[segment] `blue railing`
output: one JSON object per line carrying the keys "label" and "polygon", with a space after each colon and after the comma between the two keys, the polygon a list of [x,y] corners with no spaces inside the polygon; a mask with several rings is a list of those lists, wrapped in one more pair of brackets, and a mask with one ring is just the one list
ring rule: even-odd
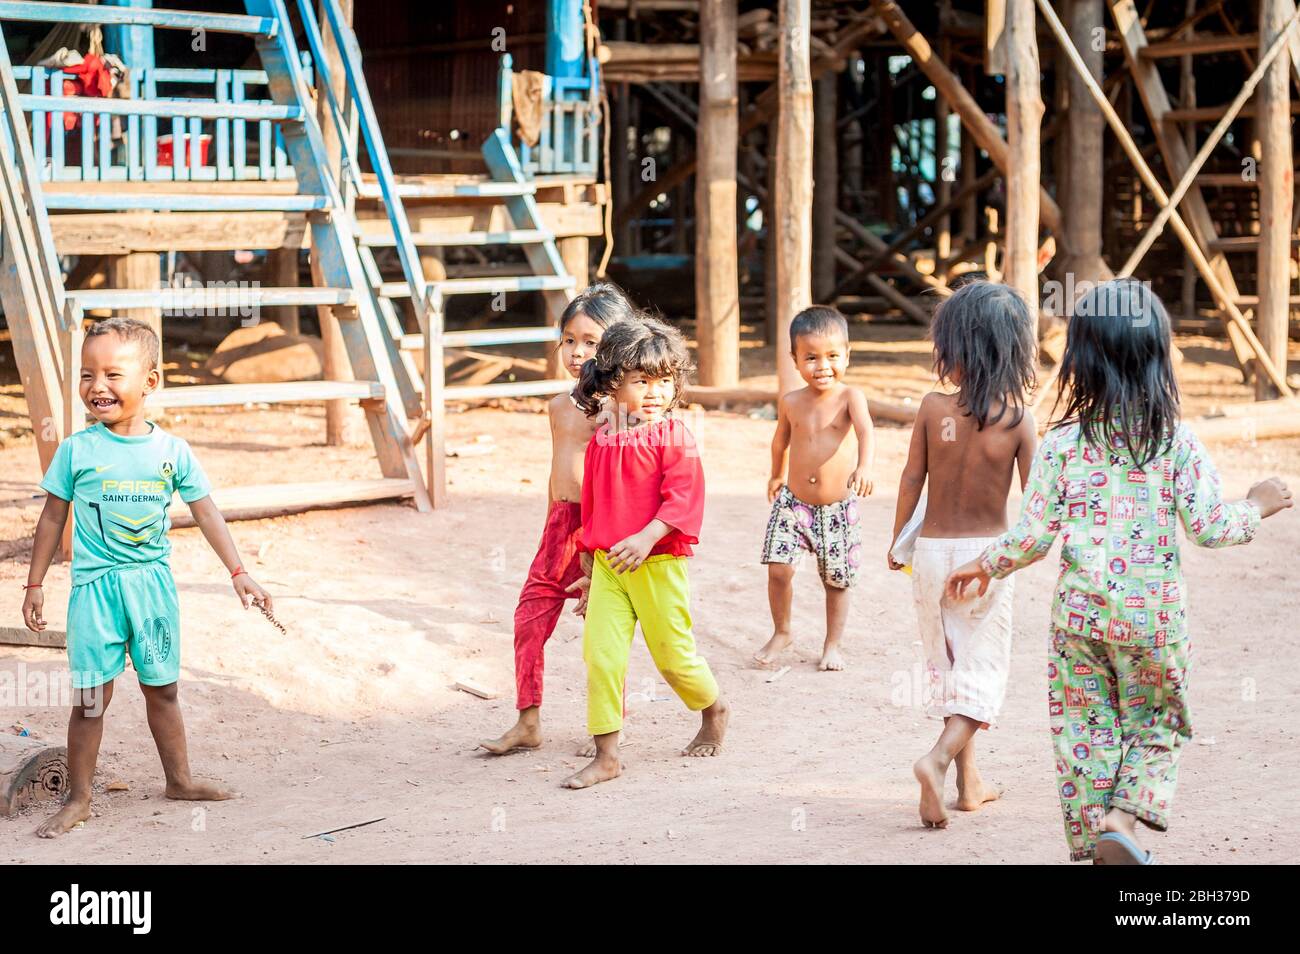
{"label": "blue railing", "polygon": [[[63,80],[76,78],[57,69],[25,66],[13,68],[14,78],[21,83],[35,157],[42,181],[275,181],[295,178],[275,120],[222,117],[115,115],[113,105],[100,112],[83,112],[75,129],[64,131],[64,116],[74,114],[58,110],[49,100],[63,98]],[[142,102],[272,106],[272,101],[264,97],[268,76],[261,70],[151,68],[130,71],[131,101]],[[195,87],[212,87],[211,98],[166,94],[179,87],[192,94]],[[104,104],[121,104],[123,100],[104,99]],[[114,137],[114,119],[121,136]],[[33,98],[41,108],[29,105]]]}
{"label": "blue railing", "polygon": [[534,146],[525,145],[515,134],[513,120],[512,56],[504,54],[501,59],[498,90],[500,124],[517,148],[524,171],[529,177],[540,174],[565,174],[596,175],[601,151],[599,100],[593,93],[597,67],[594,59],[590,60],[588,75],[583,77],[543,77],[543,111],[538,143]]}

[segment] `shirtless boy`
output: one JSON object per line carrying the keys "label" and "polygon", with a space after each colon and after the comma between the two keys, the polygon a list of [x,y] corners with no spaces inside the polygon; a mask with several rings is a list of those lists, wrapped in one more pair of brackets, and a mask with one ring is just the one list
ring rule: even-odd
{"label": "shirtless boy", "polygon": [[[865,395],[842,381],[849,362],[848,324],[843,315],[831,307],[813,306],[796,315],[790,326],[791,353],[805,386],[779,398],[778,421],[772,445],[772,467],[767,496],[772,505],[761,561],[768,566],[768,591],[775,632],[754,658],[763,667],[771,664],[792,644],[791,611],[795,563],[804,552],[814,553],[826,595],[826,636],[818,670],[839,671],[846,666],[839,648],[850,604],[849,591],[855,580],[861,560],[858,497],[872,493],[873,427]],[[847,438],[850,430],[856,435],[856,448]]]}

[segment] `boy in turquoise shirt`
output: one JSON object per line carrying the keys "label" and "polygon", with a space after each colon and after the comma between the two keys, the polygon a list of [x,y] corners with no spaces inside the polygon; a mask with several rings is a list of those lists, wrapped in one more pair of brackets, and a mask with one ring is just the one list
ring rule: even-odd
{"label": "boy in turquoise shirt", "polygon": [[71,503],[75,516],[67,649],[75,698],[68,729],[69,795],[62,809],[36,829],[41,837],[56,837],[90,817],[91,785],[102,735],[102,715],[112,696],[113,680],[124,671],[128,652],[146,700],[148,722],[164,766],[167,798],[193,800],[218,800],[233,797],[233,792],[190,775],[183,719],[177,697],[180,628],[178,598],[169,567],[168,512],[173,492],[187,503],[204,536],[231,573],[233,586],[246,609],[254,603],[272,609],[271,597],[244,571],[223,517],[211,499],[208,480],[186,442],[145,419],[144,400],[160,383],[160,342],[148,325],[131,319],[114,318],[96,323],[85,333],[79,395],[97,423],[61,442],[41,484],[48,494],[35,534],[23,610],[25,625],[34,632],[44,630],[42,581],[63,533]]}

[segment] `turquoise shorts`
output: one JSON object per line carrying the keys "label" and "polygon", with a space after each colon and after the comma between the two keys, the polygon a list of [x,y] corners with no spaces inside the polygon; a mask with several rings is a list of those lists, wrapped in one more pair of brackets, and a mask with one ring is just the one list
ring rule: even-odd
{"label": "turquoise shorts", "polygon": [[125,670],[128,650],[140,684],[152,686],[170,685],[179,679],[179,605],[175,585],[168,566],[161,562],[118,566],[94,580],[72,588],[68,612],[67,649],[73,688],[93,688],[110,682]]}

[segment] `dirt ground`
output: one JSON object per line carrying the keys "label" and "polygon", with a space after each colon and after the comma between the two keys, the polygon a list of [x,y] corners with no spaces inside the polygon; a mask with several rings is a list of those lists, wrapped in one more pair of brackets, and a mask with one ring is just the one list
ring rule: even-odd
{"label": "dirt ground", "polygon": [[[717,412],[696,419],[710,489],[705,527],[691,570],[697,639],[734,708],[726,754],[714,760],[678,757],[696,724],[659,678],[638,639],[628,679],[629,744],[623,778],[581,793],[562,790],[558,782],[582,763],[573,753],[586,713],[579,621],[567,613],[548,649],[543,749],[496,759],[475,751],[476,740],[501,733],[514,720],[511,613],[542,527],[549,446],[544,415],[481,408],[449,417],[451,444],[492,435],[493,453],[449,461],[452,505],[431,515],[392,503],[232,525],[248,567],[274,594],[287,636],[238,606],[224,573],[196,529],[173,531],[173,560],[184,616],[181,690],[194,771],[224,780],[244,793],[239,800],[203,806],[166,801],[139,691],[128,673],[108,713],[92,821],[49,843],[31,835],[48,802],[0,823],[0,861],[7,862],[726,862],[1065,863],[1047,725],[1044,661],[1054,559],[1024,571],[1016,588],[1016,636],[1010,691],[999,726],[979,738],[979,761],[1003,798],[976,815],[957,814],[946,832],[920,828],[910,764],[932,744],[938,725],[920,715],[920,655],[908,577],[886,571],[884,559],[908,431],[880,426],[875,494],[863,507],[865,541],[875,550],[855,592],[842,674],[815,671],[822,631],[820,586],[809,567],[797,576],[796,619],[803,620],[789,672],[773,683],[747,661],[770,633],[761,550],[771,421]],[[1300,598],[1287,580],[1300,544],[1300,520],[1291,512],[1268,522],[1252,546],[1224,551],[1186,550],[1196,655],[1192,692],[1196,738],[1185,755],[1173,829],[1149,840],[1167,863],[1294,863],[1300,838],[1293,710],[1300,683],[1300,656],[1290,623]],[[190,441],[218,484],[376,476],[367,448],[322,447],[322,412],[309,408],[188,412],[163,423]],[[17,385],[0,383],[0,624],[19,626],[22,583],[39,508],[39,470]],[[895,329],[862,328],[853,377],[872,396],[917,399],[930,384],[926,344]],[[1213,446],[1229,495],[1242,496],[1253,479],[1275,473],[1300,486],[1300,440]],[[1184,340],[1189,414],[1245,397],[1219,341]],[[19,723],[40,739],[61,743],[67,710],[29,690],[21,705],[0,709],[0,731]],[[62,651],[0,646],[0,671],[30,688],[67,670]],[[67,566],[55,566],[47,579],[48,616],[61,629],[69,584]],[[451,688],[457,679],[470,679],[499,693],[486,701]],[[746,369],[770,368],[770,351],[746,352]],[[384,820],[322,839],[305,835],[379,818]]]}

